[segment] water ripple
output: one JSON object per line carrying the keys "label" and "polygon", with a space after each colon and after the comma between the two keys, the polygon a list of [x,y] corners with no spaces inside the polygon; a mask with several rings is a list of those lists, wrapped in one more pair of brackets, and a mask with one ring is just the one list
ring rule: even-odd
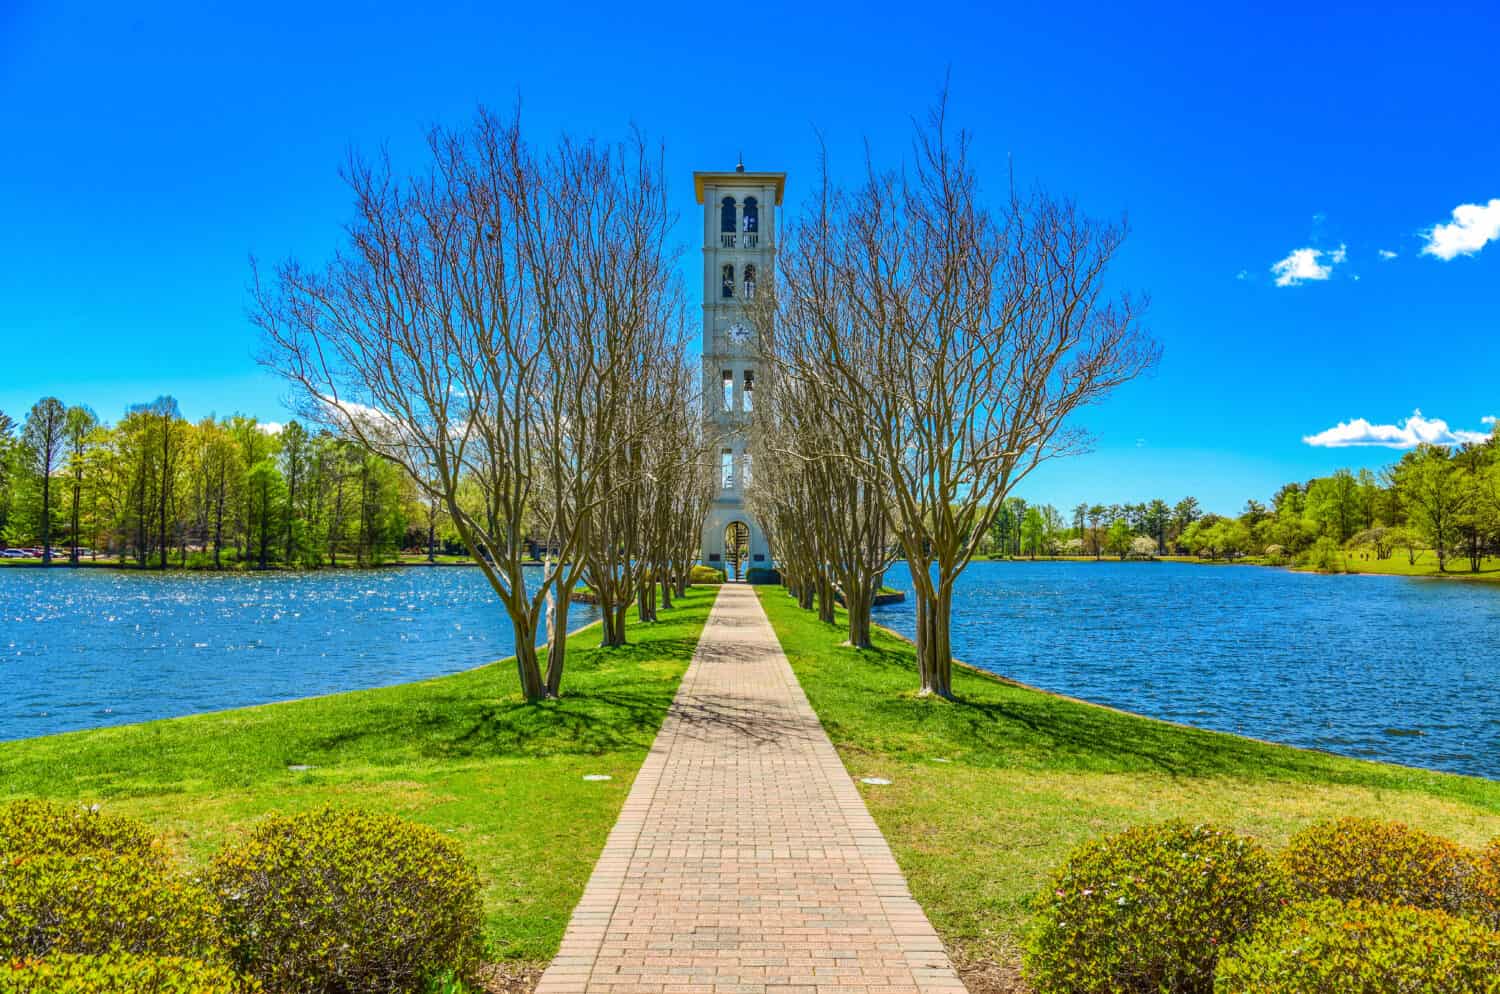
{"label": "water ripple", "polygon": [[[966,662],[1039,687],[1156,717],[1349,755],[1468,774],[1500,776],[1500,584],[1410,580],[1396,577],[1310,575],[1255,567],[1209,567],[1168,563],[981,563],[972,564],[957,584],[953,609],[953,652]],[[876,620],[910,636],[915,630],[911,600],[876,609]],[[886,582],[910,592],[910,575],[899,563]]]}
{"label": "water ripple", "polygon": [[[477,569],[423,568],[376,571],[215,575],[97,570],[0,570],[0,619],[4,619],[0,681],[13,691],[0,700],[0,740],[144,720],[405,682],[450,673],[513,654],[514,644],[504,610]],[[570,628],[596,619],[596,608],[578,603],[569,609]]]}

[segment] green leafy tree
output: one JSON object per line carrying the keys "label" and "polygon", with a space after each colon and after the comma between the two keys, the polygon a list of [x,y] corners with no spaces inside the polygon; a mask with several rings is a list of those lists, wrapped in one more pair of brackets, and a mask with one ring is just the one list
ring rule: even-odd
{"label": "green leafy tree", "polygon": [[1166,502],[1160,499],[1154,499],[1146,506],[1144,518],[1144,529],[1147,534],[1154,538],[1157,548],[1162,549],[1166,548],[1168,530],[1172,520],[1172,510]]}
{"label": "green leafy tree", "polygon": [[1315,479],[1308,487],[1305,505],[1305,514],[1319,525],[1321,531],[1341,544],[1347,541],[1363,523],[1367,516],[1363,503],[1363,493],[1359,482],[1349,469],[1339,469],[1330,477]]}
{"label": "green leafy tree", "polygon": [[0,410],[0,537],[8,534],[7,526],[12,504],[12,491],[15,480],[20,447],[15,437],[16,424],[14,419]]}
{"label": "green leafy tree", "polygon": [[1046,530],[1045,522],[1042,514],[1035,505],[1026,510],[1022,524],[1022,538],[1024,549],[1030,556],[1034,560],[1043,546]]}
{"label": "green leafy tree", "polygon": [[1117,555],[1122,560],[1128,555],[1131,549],[1131,542],[1134,536],[1127,520],[1122,517],[1116,519],[1110,526],[1106,535],[1106,545],[1111,553]]}
{"label": "green leafy tree", "polygon": [[266,569],[274,557],[276,541],[281,532],[286,503],[287,488],[280,471],[273,461],[268,458],[255,463],[246,474],[247,515],[250,546],[258,569]]}
{"label": "green leafy tree", "polygon": [[71,500],[69,564],[76,567],[79,562],[79,542],[85,485],[85,477],[89,447],[97,435],[98,419],[90,409],[84,406],[76,406],[68,409],[65,419],[65,431],[67,451],[67,467],[70,478]]}
{"label": "green leafy tree", "polygon": [[287,489],[283,557],[288,566],[301,563],[308,525],[304,495],[310,470],[311,448],[309,437],[298,421],[292,420],[279,431],[281,469]]}
{"label": "green leafy tree", "polygon": [[1100,559],[1102,552],[1104,523],[1108,512],[1106,506],[1095,504],[1089,506],[1087,511],[1088,521],[1088,533],[1086,537],[1089,549],[1096,560]]}
{"label": "green leafy tree", "polygon": [[1446,450],[1437,446],[1424,445],[1404,456],[1396,469],[1395,479],[1412,524],[1437,555],[1440,572],[1446,571],[1447,559],[1458,536],[1461,518],[1466,512],[1472,494]]}
{"label": "green leafy tree", "polygon": [[52,476],[57,471],[66,442],[67,409],[56,397],[45,397],[33,406],[22,429],[20,441],[27,474],[36,484],[40,503],[36,510],[34,533],[41,541],[43,565],[50,564],[52,557],[51,541],[56,510],[52,498]]}
{"label": "green leafy tree", "polygon": [[1173,509],[1172,520],[1172,533],[1175,538],[1181,539],[1187,529],[1202,517],[1202,511],[1196,498],[1189,496],[1179,501]]}

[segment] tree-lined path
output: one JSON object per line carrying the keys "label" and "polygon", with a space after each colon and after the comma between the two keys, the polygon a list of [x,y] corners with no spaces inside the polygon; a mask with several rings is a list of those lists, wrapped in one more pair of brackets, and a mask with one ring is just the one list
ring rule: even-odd
{"label": "tree-lined path", "polygon": [[636,781],[537,994],[755,994],[959,992],[964,990],[928,920],[911,895],[892,855],[797,682],[752,587],[733,585],[723,587],[668,716]]}

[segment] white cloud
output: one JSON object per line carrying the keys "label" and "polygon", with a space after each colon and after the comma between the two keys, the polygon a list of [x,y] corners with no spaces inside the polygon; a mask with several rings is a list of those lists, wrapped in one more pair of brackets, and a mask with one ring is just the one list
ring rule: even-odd
{"label": "white cloud", "polygon": [[1489,425],[1493,425],[1496,424],[1497,420],[1496,416],[1492,415],[1488,415],[1481,418],[1481,423]]}
{"label": "white cloud", "polygon": [[1240,281],[1248,280],[1249,276],[1248,271],[1242,269],[1237,273],[1235,278]]}
{"label": "white cloud", "polygon": [[1450,260],[1460,255],[1471,255],[1480,251],[1489,241],[1500,240],[1500,198],[1490,200],[1487,205],[1463,204],[1453,209],[1451,223],[1436,225],[1423,233],[1428,240],[1421,253],[1445,260]]}
{"label": "white cloud", "polygon": [[257,422],[255,426],[257,430],[267,435],[276,435],[280,434],[284,427],[284,423],[269,421]]}
{"label": "white cloud", "polygon": [[1385,249],[1380,249],[1378,254],[1381,259],[1387,261],[1396,258],[1398,254],[1397,252]]}
{"label": "white cloud", "polygon": [[[1325,281],[1330,278],[1334,266],[1344,262],[1347,256],[1346,246],[1341,244],[1339,248],[1330,252],[1309,247],[1297,249],[1271,267],[1270,271],[1275,275],[1275,285],[1280,287],[1293,286],[1310,281]],[[1327,263],[1319,261],[1326,257]]]}
{"label": "white cloud", "polygon": [[1407,450],[1420,444],[1451,445],[1483,442],[1489,437],[1487,433],[1452,428],[1442,419],[1424,417],[1418,409],[1409,417],[1396,424],[1374,424],[1363,418],[1356,418],[1315,434],[1303,437],[1303,442],[1311,446],[1332,448],[1373,446]]}

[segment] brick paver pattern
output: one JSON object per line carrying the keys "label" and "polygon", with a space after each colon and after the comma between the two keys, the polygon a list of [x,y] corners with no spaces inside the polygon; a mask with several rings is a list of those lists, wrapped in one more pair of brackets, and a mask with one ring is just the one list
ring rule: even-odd
{"label": "brick paver pattern", "polygon": [[904,877],[785,659],[753,588],[728,584],[722,588],[667,718],[637,778],[537,994],[961,994],[964,990],[926,916],[909,894]]}

